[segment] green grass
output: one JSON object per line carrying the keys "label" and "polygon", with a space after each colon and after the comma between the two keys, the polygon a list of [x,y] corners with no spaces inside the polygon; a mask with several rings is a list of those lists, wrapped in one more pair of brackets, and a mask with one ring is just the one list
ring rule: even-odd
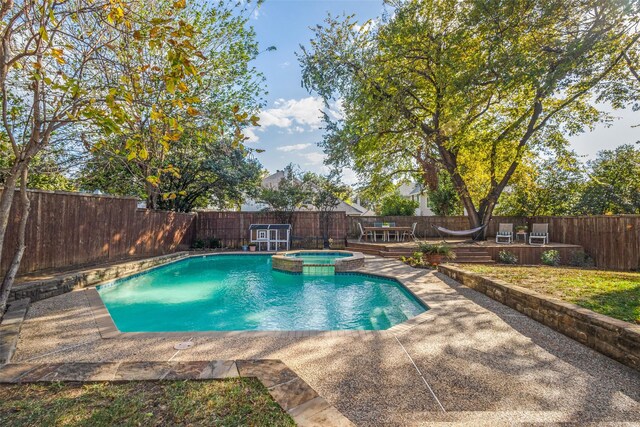
{"label": "green grass", "polygon": [[295,426],[294,422],[271,397],[266,389],[258,380],[242,378],[219,381],[141,381],[125,383],[46,383],[22,385],[0,385],[0,418],[2,426],[150,426],[181,425],[234,426]]}
{"label": "green grass", "polygon": [[611,317],[630,322],[640,324],[640,273],[571,268],[538,266],[534,267],[516,266],[496,266],[472,265],[466,264],[463,269],[485,276],[495,278],[549,295]]}

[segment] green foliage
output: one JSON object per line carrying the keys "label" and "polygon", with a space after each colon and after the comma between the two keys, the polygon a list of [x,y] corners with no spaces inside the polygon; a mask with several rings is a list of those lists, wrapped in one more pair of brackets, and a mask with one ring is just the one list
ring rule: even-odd
{"label": "green foliage", "polygon": [[330,213],[340,204],[341,200],[347,199],[350,193],[350,188],[341,183],[340,176],[336,171],[334,171],[324,176],[309,172],[304,175],[303,181],[311,193],[310,198],[310,202],[320,213],[320,224],[325,247],[329,248],[330,244],[329,239]]}
{"label": "green foliage", "polygon": [[222,245],[220,239],[216,238],[209,238],[208,241],[208,248],[213,249],[217,249],[222,247]]}
{"label": "green foliage", "polygon": [[420,242],[418,245],[418,251],[423,254],[436,255],[440,255],[447,258],[451,259],[455,259],[455,253],[450,245],[442,244],[438,243],[436,244],[432,244],[425,242]]}
{"label": "green foliage", "polygon": [[191,248],[194,249],[204,249],[206,245],[205,241],[202,239],[195,239],[192,243]]}
{"label": "green foliage", "polygon": [[559,216],[572,214],[579,199],[584,186],[583,166],[573,152],[562,152],[548,159],[527,161],[523,164],[510,185],[501,196],[496,211],[497,215],[518,216],[537,216],[542,215]]}
{"label": "green foliage", "polygon": [[593,161],[588,162],[589,169],[589,179],[585,186],[583,194],[576,208],[576,212],[582,214],[600,215],[605,214],[640,214],[640,150],[632,145],[623,145],[613,150],[602,150]]}
{"label": "green foliage", "polygon": [[459,215],[463,212],[459,196],[449,175],[445,171],[441,171],[438,175],[438,180],[437,187],[433,190],[428,190],[428,198],[429,206],[436,216],[444,216]]}
{"label": "green foliage", "polygon": [[501,250],[498,254],[498,261],[499,263],[508,264],[516,264],[518,263],[518,259],[516,255],[511,252],[505,250]]}
{"label": "green foliage", "polygon": [[543,252],[541,256],[541,260],[542,264],[552,266],[558,266],[560,263],[560,255],[558,251],[556,250],[549,250],[544,252]]}
{"label": "green foliage", "polygon": [[325,25],[316,27],[314,37],[300,54],[305,86],[321,95],[328,105],[340,98],[343,115],[339,121],[328,120],[323,146],[331,163],[337,166],[350,165],[374,187],[383,188],[391,179],[418,175],[432,187],[439,168],[447,171],[474,227],[487,222],[500,196],[526,155],[536,157],[545,149],[561,149],[568,144],[566,136],[581,132],[605,116],[590,104],[597,86],[622,60],[632,26],[639,14],[626,2],[599,2],[592,0],[565,2],[498,2],[488,1],[411,0],[393,3],[385,16],[373,22],[357,24],[352,18],[327,18]]}
{"label": "green foliage", "polygon": [[350,193],[350,188],[341,183],[340,176],[337,172],[332,172],[324,176],[309,172],[302,177],[303,182],[309,189],[311,193],[310,202],[313,206],[321,212],[331,212],[339,205],[341,201],[348,198]]}
{"label": "green foliage", "polygon": [[[257,126],[258,117],[254,114],[259,106],[263,78],[249,64],[259,54],[254,32],[248,25],[249,4],[228,5],[224,3],[177,2],[162,0],[144,5],[137,12],[143,18],[133,24],[131,30],[117,39],[106,53],[98,78],[110,86],[106,99],[107,108],[97,105],[91,112],[91,118],[99,131],[92,134],[92,155],[123,164],[135,188],[142,186],[148,207],[187,210],[206,202],[207,193],[215,190],[216,176],[220,175],[217,166],[225,162],[217,161],[211,166],[196,145],[205,144],[215,153],[215,144],[229,146],[228,151],[250,155],[244,144],[243,126]],[[179,166],[174,163],[177,157],[188,176],[202,172],[207,176],[190,189]],[[185,163],[184,150],[186,146],[193,148],[187,155],[197,159],[196,166]],[[227,176],[220,179],[228,181],[223,187],[230,189],[236,179]]]}
{"label": "green foliage", "polygon": [[[188,212],[197,208],[205,208],[211,206],[222,208],[238,205],[247,195],[251,195],[257,188],[261,171],[260,165],[240,147],[234,147],[230,141],[220,141],[215,134],[191,129],[182,134],[181,139],[173,144],[163,159],[163,164],[174,166],[180,173],[167,175],[158,184],[159,193],[171,195],[158,200],[157,205],[158,209]],[[79,182],[82,188],[86,190],[98,189],[109,194],[138,196],[142,198],[146,198],[144,172],[136,163],[127,162],[118,156],[109,157],[102,153],[96,153],[81,171]]]}
{"label": "green foliage", "polygon": [[401,257],[400,260],[406,264],[412,267],[417,268],[433,268],[432,266],[424,261],[423,254],[422,252],[415,252],[409,257]]}
{"label": "green foliage", "polygon": [[[57,190],[62,191],[72,191],[76,190],[76,186],[72,179],[69,178],[64,166],[67,162],[61,150],[54,150],[47,150],[35,155],[31,162],[29,167],[28,184],[28,188],[53,191]],[[0,183],[4,182],[15,160],[13,154],[7,151],[0,151]]]}
{"label": "green foliage", "polygon": [[379,210],[379,215],[384,216],[411,216],[415,214],[415,210],[420,206],[418,202],[401,196],[397,191],[383,198]]}
{"label": "green foliage", "polygon": [[586,252],[582,251],[577,251],[572,253],[571,260],[570,258],[569,265],[576,267],[589,268],[595,267],[594,261]]}
{"label": "green foliage", "polygon": [[279,220],[283,223],[291,224],[293,219],[293,213],[297,210],[310,205],[313,195],[311,190],[305,182],[302,174],[299,169],[294,164],[289,164],[283,169],[284,175],[277,186],[273,186],[263,187],[259,192],[258,197],[258,201],[267,205],[269,210],[277,213]]}

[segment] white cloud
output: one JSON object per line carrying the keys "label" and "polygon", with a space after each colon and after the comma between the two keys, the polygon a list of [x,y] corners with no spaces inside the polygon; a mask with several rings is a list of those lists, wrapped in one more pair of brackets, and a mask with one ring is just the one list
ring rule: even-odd
{"label": "white cloud", "polygon": [[287,152],[304,150],[312,145],[309,143],[302,143],[300,144],[289,145],[277,147],[277,150],[280,151]]}
{"label": "white cloud", "polygon": [[255,132],[255,128],[251,127],[243,129],[243,133],[246,138],[248,138],[244,141],[247,143],[252,143],[257,142],[259,141],[259,137],[257,136]]}
{"label": "white cloud", "polygon": [[308,152],[310,153],[305,153],[301,155],[309,161],[304,165],[315,166],[321,165],[323,164],[326,157],[325,153],[319,152]]}
{"label": "white cloud", "polygon": [[296,132],[302,132],[306,130],[313,130],[317,129],[321,126],[323,117],[322,114],[324,107],[323,101],[318,97],[308,97],[300,99],[279,99],[274,102],[274,108],[270,108],[262,111],[259,115],[261,128],[264,129],[273,126],[281,128],[288,128],[296,126],[292,129]]}

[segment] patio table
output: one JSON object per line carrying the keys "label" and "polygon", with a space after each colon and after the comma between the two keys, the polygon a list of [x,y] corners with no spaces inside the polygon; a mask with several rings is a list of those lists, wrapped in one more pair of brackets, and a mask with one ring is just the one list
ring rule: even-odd
{"label": "patio table", "polygon": [[401,236],[406,232],[411,232],[413,227],[403,226],[364,226],[363,229],[365,233],[365,240],[368,240],[368,231],[373,232],[374,238],[374,242],[375,240],[376,232],[382,232],[383,236],[383,241],[389,241],[389,232],[393,231],[397,232],[398,239],[396,240],[399,241]]}

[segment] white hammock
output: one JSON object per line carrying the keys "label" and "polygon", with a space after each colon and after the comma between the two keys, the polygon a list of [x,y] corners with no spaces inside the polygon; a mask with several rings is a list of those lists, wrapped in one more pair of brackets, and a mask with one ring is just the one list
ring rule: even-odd
{"label": "white hammock", "polygon": [[480,233],[487,225],[482,225],[478,227],[472,229],[466,230],[450,230],[444,227],[436,226],[437,225],[432,225],[436,230],[445,243],[446,241],[442,233],[444,233],[453,236],[471,236],[475,235],[472,240],[474,241],[482,234]]}

